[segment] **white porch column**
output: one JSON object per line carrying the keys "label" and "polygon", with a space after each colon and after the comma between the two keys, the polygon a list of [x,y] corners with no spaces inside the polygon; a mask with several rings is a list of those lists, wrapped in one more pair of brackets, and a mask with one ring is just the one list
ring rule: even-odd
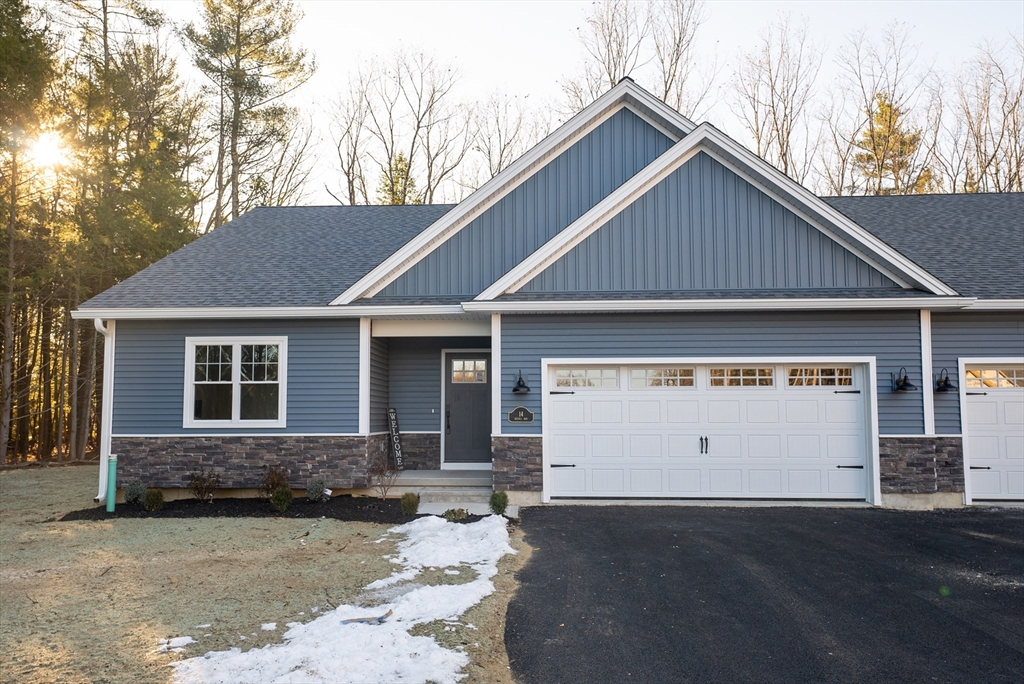
{"label": "white porch column", "polygon": [[932,350],[931,310],[921,310],[920,315],[923,401],[925,436],[932,436],[936,435],[934,400],[934,390],[932,376],[933,369]]}
{"label": "white porch column", "polygon": [[114,379],[114,367],[116,324],[116,320],[108,320],[105,328],[101,319],[97,318],[94,322],[95,329],[104,336],[104,365],[103,369],[101,415],[100,420],[100,461],[98,491],[95,501],[103,502],[106,498],[107,490],[108,460],[111,452],[112,434],[112,415]]}
{"label": "white porch column", "polygon": [[371,319],[364,317],[359,319],[359,349],[358,432],[362,435],[368,435],[370,431],[370,354],[371,332]]}
{"label": "white porch column", "polygon": [[492,405],[492,426],[491,431],[492,435],[500,435],[502,431],[502,409],[501,402],[503,377],[502,372],[501,343],[501,314],[491,314],[491,333],[492,395],[491,399]]}

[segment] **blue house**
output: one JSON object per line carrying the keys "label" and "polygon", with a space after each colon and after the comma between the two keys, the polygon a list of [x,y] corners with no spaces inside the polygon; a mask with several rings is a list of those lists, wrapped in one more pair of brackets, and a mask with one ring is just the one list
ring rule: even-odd
{"label": "blue house", "polygon": [[820,198],[799,185],[709,124],[696,125],[626,79],[458,205],[260,208],[242,216],[81,305],[74,316],[93,320],[106,337],[101,454],[119,455],[119,479],[138,478],[150,487],[181,488],[200,465],[218,471],[226,488],[253,488],[268,463],[286,467],[296,488],[321,475],[336,490],[366,489],[368,462],[388,446],[388,407],[397,412],[408,471],[474,470],[521,505],[569,499],[691,499],[856,500],[884,506],[957,506],[980,501],[1024,499],[1024,194]]}

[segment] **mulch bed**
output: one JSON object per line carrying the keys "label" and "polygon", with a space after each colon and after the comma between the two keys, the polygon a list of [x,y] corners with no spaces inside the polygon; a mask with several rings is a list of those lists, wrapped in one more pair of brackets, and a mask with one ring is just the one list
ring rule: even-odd
{"label": "mulch bed", "polygon": [[[278,513],[271,505],[269,501],[256,498],[218,498],[209,503],[191,499],[178,500],[165,503],[159,511],[150,512],[135,504],[118,504],[113,514],[106,511],[105,504],[68,513],[60,521],[91,521],[123,518],[127,519],[146,518],[180,518],[241,517],[264,518],[329,518],[347,521],[389,524],[403,524],[424,515],[407,516],[402,513],[400,501],[396,499],[381,500],[376,498],[342,495],[333,497],[329,501],[316,503],[304,499],[296,499],[284,513]],[[471,515],[460,521],[466,523],[478,521],[485,516]]]}

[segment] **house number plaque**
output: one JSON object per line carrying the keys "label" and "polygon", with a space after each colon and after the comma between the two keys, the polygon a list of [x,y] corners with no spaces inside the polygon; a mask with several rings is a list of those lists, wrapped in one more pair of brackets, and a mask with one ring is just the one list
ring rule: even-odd
{"label": "house number plaque", "polygon": [[508,413],[508,419],[510,423],[534,423],[534,413],[525,407],[523,406],[517,406]]}

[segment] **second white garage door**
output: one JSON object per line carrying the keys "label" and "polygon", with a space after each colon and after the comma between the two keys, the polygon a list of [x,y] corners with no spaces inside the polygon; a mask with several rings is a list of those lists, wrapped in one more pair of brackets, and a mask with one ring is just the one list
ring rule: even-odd
{"label": "second white garage door", "polygon": [[549,465],[545,486],[552,497],[610,498],[707,498],[866,499],[868,483],[868,416],[864,366],[820,363],[718,365],[650,364],[639,365],[594,364],[551,367],[547,388],[549,394],[545,449]]}

